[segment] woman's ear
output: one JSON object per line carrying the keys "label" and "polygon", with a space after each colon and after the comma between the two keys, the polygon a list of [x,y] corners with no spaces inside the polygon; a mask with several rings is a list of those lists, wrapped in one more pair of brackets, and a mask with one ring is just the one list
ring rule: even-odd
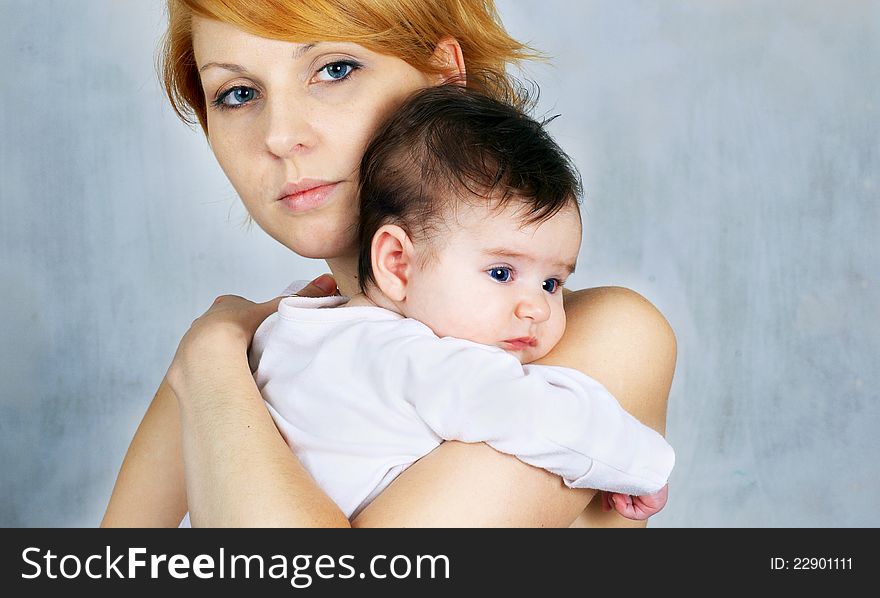
{"label": "woman's ear", "polygon": [[462,50],[458,41],[454,38],[450,36],[445,36],[438,42],[434,52],[433,59],[436,65],[442,70],[438,77],[438,84],[452,80],[462,85],[466,85],[466,67]]}
{"label": "woman's ear", "polygon": [[384,225],[375,233],[371,246],[371,260],[373,273],[378,287],[386,297],[393,301],[398,302],[406,300],[408,281],[414,259],[414,247],[409,236],[399,225]]}

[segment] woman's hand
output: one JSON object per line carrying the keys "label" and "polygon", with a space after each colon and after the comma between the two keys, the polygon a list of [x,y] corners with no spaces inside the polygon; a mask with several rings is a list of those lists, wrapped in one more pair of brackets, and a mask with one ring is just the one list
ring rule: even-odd
{"label": "woman's hand", "polygon": [[[349,523],[337,506],[317,485],[280,435],[266,407],[248,364],[247,351],[256,330],[265,319],[277,310],[280,297],[264,303],[255,303],[236,296],[221,296],[202,316],[195,320],[181,342],[167,377],[179,405],[181,449],[185,482],[185,498],[194,527],[240,526],[347,527]],[[335,281],[326,275],[309,284],[300,294],[307,296],[323,296],[335,291]]]}
{"label": "woman's hand", "polygon": [[[166,377],[172,389],[179,398],[187,397],[191,383],[209,381],[225,358],[240,359],[245,358],[256,330],[267,317],[277,311],[281,296],[262,303],[256,303],[236,295],[225,295],[217,298],[209,309],[194,321],[180,343]],[[325,274],[312,281],[296,295],[308,297],[320,297],[334,294],[337,290],[335,281],[332,276]]]}
{"label": "woman's hand", "polygon": [[[247,365],[245,350],[260,322],[277,306],[277,299],[260,305],[238,297],[220,297],[204,315],[195,321],[181,344],[168,375],[175,377],[179,391],[184,391],[183,379],[200,379],[194,373],[193,362],[213,351],[208,338],[224,336],[216,331],[218,327],[232,333],[228,343],[237,353],[228,361],[217,360],[212,363],[224,376],[205,374],[203,392],[193,387],[190,393],[172,391],[167,378],[161,384],[134,437],[122,465],[102,525],[106,527],[176,527],[190,506],[195,524],[236,525],[347,526],[344,516],[311,480],[279,434],[263,404]],[[304,296],[325,296],[337,290],[333,278],[324,274],[298,293]],[[184,417],[182,408],[200,404],[210,406],[196,417]],[[211,357],[200,361],[211,366]]]}

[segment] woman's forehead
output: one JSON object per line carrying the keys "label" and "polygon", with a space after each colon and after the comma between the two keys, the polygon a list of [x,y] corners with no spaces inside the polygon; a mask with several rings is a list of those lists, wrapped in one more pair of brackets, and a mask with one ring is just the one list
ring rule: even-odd
{"label": "woman's forehead", "polygon": [[208,52],[236,53],[257,58],[261,56],[276,58],[278,53],[286,54],[291,60],[297,60],[309,54],[331,48],[335,51],[349,51],[378,56],[378,54],[359,44],[348,41],[336,41],[314,40],[291,41],[262,37],[228,23],[214,19],[194,15],[192,24],[193,46],[200,66],[213,59],[213,56],[200,56]]}

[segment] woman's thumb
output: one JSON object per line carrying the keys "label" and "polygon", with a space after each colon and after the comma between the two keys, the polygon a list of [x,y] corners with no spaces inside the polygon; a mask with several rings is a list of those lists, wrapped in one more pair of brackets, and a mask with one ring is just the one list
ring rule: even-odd
{"label": "woman's thumb", "polygon": [[311,282],[296,294],[299,296],[306,297],[322,297],[332,295],[336,293],[337,289],[336,280],[329,274],[323,274]]}
{"label": "woman's thumb", "polygon": [[280,296],[272,299],[263,303],[257,304],[259,308],[259,312],[258,316],[263,320],[270,315],[278,311],[280,301],[286,297]]}

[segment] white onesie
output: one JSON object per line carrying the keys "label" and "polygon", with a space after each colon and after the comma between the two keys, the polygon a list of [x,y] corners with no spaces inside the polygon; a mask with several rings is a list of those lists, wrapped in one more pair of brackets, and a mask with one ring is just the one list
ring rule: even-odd
{"label": "white onesie", "polygon": [[[665,485],[674,465],[674,452],[662,436],[628,414],[600,383],[571,368],[523,364],[502,349],[451,337],[439,338],[425,324],[378,307],[336,307],[348,300],[344,297],[309,298],[287,297],[256,332],[250,355],[251,368],[268,409],[285,440],[315,480],[349,518],[355,516],[399,474],[446,439],[482,443],[560,476],[568,487],[589,488],[641,495],[655,492]],[[189,526],[188,513],[181,526]]]}

